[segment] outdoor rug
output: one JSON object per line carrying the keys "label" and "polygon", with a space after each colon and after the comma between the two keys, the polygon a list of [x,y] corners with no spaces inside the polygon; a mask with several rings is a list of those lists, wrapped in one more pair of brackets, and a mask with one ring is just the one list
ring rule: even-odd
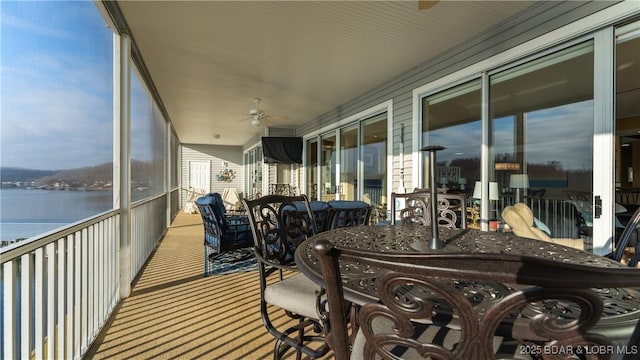
{"label": "outdoor rug", "polygon": [[205,261],[205,276],[226,274],[238,272],[244,272],[257,269],[257,263],[255,257],[253,248],[240,248],[242,249],[233,250],[225,252],[219,255],[213,254],[206,256]]}

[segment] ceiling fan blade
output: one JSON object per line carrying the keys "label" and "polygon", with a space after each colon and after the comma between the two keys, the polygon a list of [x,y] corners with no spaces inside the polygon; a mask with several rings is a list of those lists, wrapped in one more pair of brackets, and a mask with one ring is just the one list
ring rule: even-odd
{"label": "ceiling fan blade", "polygon": [[279,115],[265,115],[265,116],[261,118],[269,121],[272,122],[285,122],[289,120],[289,118],[285,116]]}
{"label": "ceiling fan blade", "polygon": [[270,120],[266,118],[264,118],[260,119],[261,126],[262,125],[266,127],[272,126],[273,124]]}
{"label": "ceiling fan blade", "polygon": [[428,9],[436,5],[439,1],[440,0],[418,0],[418,8],[419,10],[423,10]]}

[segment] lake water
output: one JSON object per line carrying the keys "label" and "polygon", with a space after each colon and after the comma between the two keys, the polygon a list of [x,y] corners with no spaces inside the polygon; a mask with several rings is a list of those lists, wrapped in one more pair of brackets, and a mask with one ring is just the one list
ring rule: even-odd
{"label": "lake water", "polygon": [[26,238],[44,233],[108,210],[112,208],[112,191],[66,191],[11,189],[0,189],[0,240],[12,240],[20,238]]}

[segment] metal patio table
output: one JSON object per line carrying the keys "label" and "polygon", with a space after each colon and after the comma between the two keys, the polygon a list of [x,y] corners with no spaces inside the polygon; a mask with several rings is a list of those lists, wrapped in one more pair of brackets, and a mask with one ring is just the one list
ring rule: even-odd
{"label": "metal patio table", "polygon": [[[422,252],[431,235],[431,228],[419,225],[388,225],[384,226],[360,226],[337,229],[318,234],[300,244],[295,255],[298,269],[315,282],[322,285],[322,277],[318,260],[313,247],[315,240],[326,239],[337,246],[377,252],[400,253],[409,253]],[[621,264],[610,259],[585,251],[571,248],[557,244],[519,237],[511,233],[489,232],[471,229],[453,229],[439,228],[439,237],[447,246],[444,251],[468,253],[496,253],[524,255],[601,267],[621,267]],[[605,306],[601,319],[590,331],[602,334],[625,343],[631,334],[640,315],[640,292],[636,289],[618,288],[596,289],[603,300]],[[376,275],[375,270],[340,263],[345,299],[359,305],[363,305],[378,301],[374,287]],[[508,295],[516,286],[508,284],[474,282],[463,284],[469,295],[473,297],[476,311],[482,313],[496,300]],[[548,303],[537,308],[530,306],[523,314],[532,316],[541,311],[551,311],[559,315],[575,313],[578,308],[572,308],[572,304],[555,303],[550,307]]]}

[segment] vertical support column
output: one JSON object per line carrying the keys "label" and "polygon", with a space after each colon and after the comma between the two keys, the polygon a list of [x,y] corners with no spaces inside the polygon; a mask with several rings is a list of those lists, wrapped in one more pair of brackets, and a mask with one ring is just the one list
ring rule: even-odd
{"label": "vertical support column", "polygon": [[114,207],[120,211],[119,242],[119,279],[120,297],[125,298],[130,294],[131,288],[131,226],[130,211],[131,207],[130,176],[131,167],[130,154],[130,66],[130,38],[126,35],[114,35],[114,136],[113,183]]}
{"label": "vertical support column", "polygon": [[614,85],[615,63],[614,64],[615,44],[614,28],[610,27],[595,34],[594,49],[594,138],[593,148],[598,150],[594,151],[593,192],[594,196],[591,200],[595,210],[594,197],[600,196],[602,204],[602,216],[593,218],[593,252],[600,255],[604,255],[612,251],[614,227],[613,219],[615,215],[614,206],[614,125],[615,120],[614,113],[615,90]]}
{"label": "vertical support column", "polygon": [[171,137],[171,127],[167,119],[164,119],[165,129],[165,141],[164,145],[165,151],[165,159],[164,163],[165,175],[165,182],[164,180],[166,203],[165,201],[166,206],[165,210],[166,214],[166,228],[170,227],[171,221],[172,206],[171,187],[171,174],[173,167],[171,159],[172,150]]}
{"label": "vertical support column", "polygon": [[482,231],[488,231],[488,221],[490,214],[489,185],[490,178],[489,165],[495,163],[490,160],[491,134],[492,128],[490,124],[489,105],[489,76],[485,71],[482,74],[481,113],[482,140],[481,145],[481,182],[482,186],[481,193],[481,200],[480,223]]}

